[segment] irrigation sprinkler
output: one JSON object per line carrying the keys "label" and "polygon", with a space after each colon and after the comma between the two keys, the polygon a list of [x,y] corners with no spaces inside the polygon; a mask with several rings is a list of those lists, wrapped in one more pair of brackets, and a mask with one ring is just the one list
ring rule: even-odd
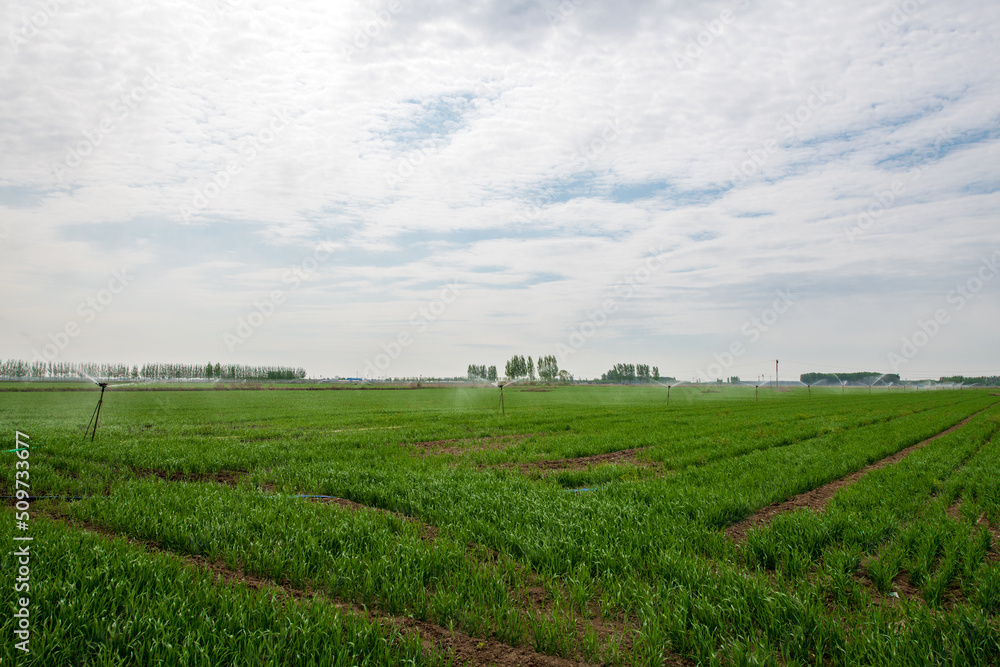
{"label": "irrigation sprinkler", "polygon": [[656,380],[651,380],[652,382],[661,386],[665,386],[667,389],[667,394],[665,404],[667,406],[669,406],[670,398],[670,390],[672,385],[662,383]]}
{"label": "irrigation sprinkler", "polygon": [[885,374],[882,374],[871,383],[867,386],[869,386],[869,392],[871,395],[872,391],[872,387],[879,382],[885,377]]}
{"label": "irrigation sprinkler", "polygon": [[502,416],[505,416],[505,408],[504,395],[503,391],[504,387],[519,382],[522,378],[516,378],[512,380],[492,382],[491,384],[499,388],[500,398],[500,405]]}
{"label": "irrigation sprinkler", "polygon": [[755,385],[755,401],[759,402],[759,395],[758,393],[759,389],[759,385]]}
{"label": "irrigation sprinkler", "polygon": [[101,391],[97,405],[87,426],[84,433],[84,439],[89,431],[91,434],[91,441],[95,441],[101,409],[103,402],[104,393],[106,389],[124,386],[130,386],[136,384],[135,382],[127,382],[119,384],[111,384],[107,381],[100,381],[94,378],[82,371],[79,372],[86,377],[86,378],[101,388]]}
{"label": "irrigation sprinkler", "polygon": [[100,412],[102,406],[104,393],[108,386],[108,382],[99,382],[91,378],[101,389],[99,400],[85,431],[84,438],[91,429],[91,424],[93,424],[93,428],[91,440],[93,442],[96,436]]}

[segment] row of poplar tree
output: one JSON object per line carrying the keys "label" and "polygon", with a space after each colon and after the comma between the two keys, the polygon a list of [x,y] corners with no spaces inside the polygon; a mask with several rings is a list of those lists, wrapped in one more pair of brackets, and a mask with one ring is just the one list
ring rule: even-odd
{"label": "row of poplar tree", "polygon": [[258,366],[212,363],[203,365],[197,364],[156,363],[137,365],[85,362],[81,363],[61,362],[26,361],[17,359],[0,360],[0,377],[33,379],[52,378],[79,378],[88,376],[98,379],[215,379],[238,380],[288,380],[306,378],[306,369],[281,366]]}
{"label": "row of poplar tree", "polygon": [[[526,358],[522,355],[516,355],[506,362],[505,369],[506,377],[511,379],[518,378],[526,378],[531,381],[538,379],[545,381],[553,381],[560,378],[560,371],[556,357],[552,355],[545,355],[538,358],[536,374],[536,365],[531,356]],[[471,363],[467,370],[469,380],[486,380],[495,382],[499,378],[496,366],[475,365]]]}
{"label": "row of poplar tree", "polygon": [[[617,363],[607,372],[602,374],[601,380],[607,382],[627,383],[657,381],[661,379],[658,367],[644,364]],[[672,382],[675,378],[664,378],[664,379]]]}

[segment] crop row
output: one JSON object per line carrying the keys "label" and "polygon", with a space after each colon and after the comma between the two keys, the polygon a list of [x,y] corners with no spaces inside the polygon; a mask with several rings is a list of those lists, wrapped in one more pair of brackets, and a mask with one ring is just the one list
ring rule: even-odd
{"label": "crop row", "polygon": [[[341,613],[329,604],[292,600],[266,590],[255,591],[237,583],[219,583],[210,572],[165,554],[150,554],[140,547],[67,528],[39,516],[32,523],[30,590],[22,593],[29,598],[29,654],[14,649],[15,617],[6,612],[0,621],[0,633],[6,638],[0,651],[3,664],[40,665],[266,665],[309,664],[318,665],[439,665],[445,662],[439,655],[426,653],[419,641],[357,615]],[[6,578],[18,569],[17,560],[9,549],[0,554],[0,567]],[[14,522],[9,512],[1,513],[0,539],[10,545]],[[10,592],[14,585],[6,580],[3,587]]]}

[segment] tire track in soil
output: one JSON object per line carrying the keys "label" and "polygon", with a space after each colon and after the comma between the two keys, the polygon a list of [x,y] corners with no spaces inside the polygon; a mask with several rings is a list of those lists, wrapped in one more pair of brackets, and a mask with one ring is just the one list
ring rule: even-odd
{"label": "tire track in soil", "polygon": [[252,589],[276,593],[283,597],[299,600],[318,599],[325,601],[343,612],[364,617],[392,627],[405,635],[417,635],[423,642],[425,649],[435,650],[446,656],[453,655],[458,664],[539,667],[556,667],[573,666],[586,667],[589,663],[538,653],[526,647],[516,647],[491,639],[481,639],[425,621],[406,616],[395,616],[347,602],[312,589],[297,589],[286,580],[278,582],[231,569],[221,561],[211,561],[203,556],[179,553],[163,548],[156,541],[148,541],[117,533],[92,523],[69,517],[57,508],[50,508],[46,513],[55,520],[74,528],[82,528],[111,540],[118,538],[155,553],[165,553],[188,564],[210,572],[223,583],[236,583]]}
{"label": "tire track in soil", "polygon": [[856,482],[869,473],[896,463],[932,442],[959,429],[980,414],[994,407],[996,403],[973,414],[951,427],[923,441],[908,447],[848,475],[784,501],[772,503],[745,519],[728,527],[725,531],[727,537],[738,544],[744,543],[750,530],[767,525],[778,515],[800,508],[808,508],[815,512],[823,511],[828,504],[839,490]]}

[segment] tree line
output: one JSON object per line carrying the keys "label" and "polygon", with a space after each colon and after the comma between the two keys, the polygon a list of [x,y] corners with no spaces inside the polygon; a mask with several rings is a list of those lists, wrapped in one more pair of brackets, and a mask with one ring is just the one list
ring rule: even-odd
{"label": "tree line", "polygon": [[259,366],[214,363],[200,364],[156,363],[137,365],[85,362],[80,363],[60,362],[27,361],[16,359],[0,360],[0,377],[21,379],[64,378],[79,378],[88,376],[99,379],[141,380],[154,379],[214,379],[237,380],[289,380],[306,378],[305,368],[266,365]]}
{"label": "tree line", "polygon": [[958,376],[941,377],[938,381],[942,383],[957,384],[976,385],[995,386],[1000,385],[1000,376],[988,376],[970,377],[958,375]]}
{"label": "tree line", "polygon": [[800,374],[800,381],[804,384],[811,386],[826,381],[839,384],[855,382],[854,383],[869,385],[880,379],[885,384],[901,382],[898,374],[883,374],[876,372],[858,372],[834,374],[832,373],[814,373]]}
{"label": "tree line", "polygon": [[610,370],[602,374],[601,380],[605,382],[624,383],[647,382],[654,381],[658,382],[662,380],[669,382],[677,381],[672,377],[661,378],[658,367],[645,364],[617,363]]}
{"label": "tree line", "polygon": [[487,380],[493,382],[497,381],[497,367],[493,366],[477,365],[469,364],[467,372],[469,380]]}
{"label": "tree line", "polygon": [[[505,363],[505,377],[509,379],[526,378],[530,381],[540,380],[548,382],[559,380],[565,381],[573,377],[565,371],[559,369],[558,362],[554,355],[545,355],[538,357],[537,365],[531,356],[515,355]],[[498,372],[496,366],[490,366],[470,364],[467,370],[469,380],[481,380],[498,381]]]}

